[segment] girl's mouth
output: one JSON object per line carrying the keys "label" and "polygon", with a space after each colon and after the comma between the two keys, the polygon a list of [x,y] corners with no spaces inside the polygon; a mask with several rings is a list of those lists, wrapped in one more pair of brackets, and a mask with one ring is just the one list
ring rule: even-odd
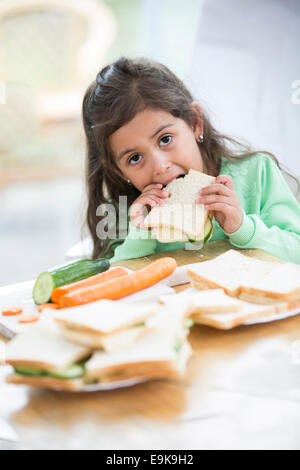
{"label": "girl's mouth", "polygon": [[[174,179],[177,179],[185,177],[185,174],[181,174],[179,175]],[[168,185],[167,184],[162,187],[164,188]]]}

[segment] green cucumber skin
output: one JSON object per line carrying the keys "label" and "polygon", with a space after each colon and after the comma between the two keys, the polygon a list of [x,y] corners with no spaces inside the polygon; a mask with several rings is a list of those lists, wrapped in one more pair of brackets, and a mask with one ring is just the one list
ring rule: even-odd
{"label": "green cucumber skin", "polygon": [[212,222],[210,218],[208,218],[205,225],[204,230],[204,239],[189,239],[189,241],[193,243],[193,242],[202,241],[203,241],[203,243],[207,242],[210,238],[213,229],[213,225]]}
{"label": "green cucumber skin", "polygon": [[16,374],[32,377],[46,377],[46,376],[60,379],[65,380],[69,380],[82,377],[84,375],[85,369],[83,365],[76,364],[71,366],[63,372],[59,373],[38,369],[27,367],[14,367]]}
{"label": "green cucumber skin", "polygon": [[[103,258],[95,260],[80,260],[45,273],[40,274],[35,283],[33,290],[33,300],[37,305],[50,302],[53,289],[62,286],[76,282],[87,278],[105,271],[110,268],[110,260]],[[48,274],[51,278],[52,282],[49,281],[49,288],[42,290],[42,297],[40,287],[44,274]]]}
{"label": "green cucumber skin", "polygon": [[69,380],[82,377],[84,375],[85,371],[85,367],[78,364],[75,364],[67,369],[66,371],[59,373],[51,372],[47,372],[47,376],[48,375],[52,377],[64,380]]}
{"label": "green cucumber skin", "polygon": [[56,288],[68,284],[82,280],[105,271],[109,269],[110,263],[108,259],[101,259],[97,260],[80,260],[57,269],[49,272],[52,276]]}
{"label": "green cucumber skin", "polygon": [[19,367],[15,366],[14,368],[16,373],[22,375],[30,376],[35,377],[41,377],[46,375],[46,372],[40,369],[38,369],[22,366]]}
{"label": "green cucumber skin", "polygon": [[212,219],[208,219],[210,220],[210,228],[208,232],[208,233],[205,234],[204,243],[205,243],[211,238],[213,230],[213,224],[211,220]]}

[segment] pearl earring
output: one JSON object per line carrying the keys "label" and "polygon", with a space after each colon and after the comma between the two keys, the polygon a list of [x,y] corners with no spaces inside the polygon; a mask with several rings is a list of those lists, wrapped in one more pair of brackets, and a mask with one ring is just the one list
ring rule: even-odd
{"label": "pearl earring", "polygon": [[198,138],[198,139],[195,140],[199,143],[202,143],[204,139],[203,135],[199,135]]}
{"label": "pearl earring", "polygon": [[129,178],[127,181],[127,182],[130,186],[132,184]]}

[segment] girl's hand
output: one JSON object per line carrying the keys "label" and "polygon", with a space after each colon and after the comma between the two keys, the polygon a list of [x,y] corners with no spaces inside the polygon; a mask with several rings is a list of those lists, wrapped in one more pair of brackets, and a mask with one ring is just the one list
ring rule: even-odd
{"label": "girl's hand", "polygon": [[233,179],[227,175],[219,175],[212,184],[199,191],[200,198],[196,200],[196,203],[204,204],[209,211],[214,211],[215,218],[224,231],[228,233],[232,233],[239,229],[243,220],[243,213],[239,199],[234,189]]}
{"label": "girl's hand", "polygon": [[136,227],[141,229],[148,230],[148,228],[144,226],[144,220],[148,213],[148,210],[156,205],[163,205],[165,202],[164,198],[168,197],[168,192],[161,189],[163,185],[161,184],[150,184],[144,188],[144,190],[141,195],[137,198],[131,206],[129,212],[130,218],[130,222]]}

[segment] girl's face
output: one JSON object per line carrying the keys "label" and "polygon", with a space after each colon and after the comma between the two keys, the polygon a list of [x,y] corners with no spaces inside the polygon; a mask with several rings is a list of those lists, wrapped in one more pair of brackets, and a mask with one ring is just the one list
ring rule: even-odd
{"label": "girl's face", "polygon": [[163,111],[150,109],[146,109],[137,114],[132,120],[123,126],[110,136],[109,142],[117,164],[125,180],[130,179],[131,183],[141,192],[150,184],[155,183],[167,184],[179,175],[187,174],[190,169],[205,172],[203,161],[196,141],[202,133],[202,121],[199,117],[199,121],[193,129],[183,120]]}

